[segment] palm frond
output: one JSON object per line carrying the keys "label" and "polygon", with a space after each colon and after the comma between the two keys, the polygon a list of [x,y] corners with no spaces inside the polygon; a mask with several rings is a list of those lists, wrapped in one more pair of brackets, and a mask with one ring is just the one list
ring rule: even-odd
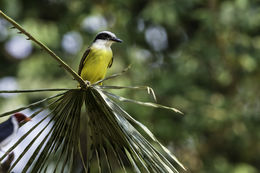
{"label": "palm frond", "polygon": [[[83,93],[79,91],[75,90],[73,91],[69,91],[65,94],[63,98],[56,106],[53,111],[53,120],[54,124],[50,130],[50,137],[47,142],[39,156],[38,159],[36,159],[35,164],[32,169],[32,173],[42,169],[47,166],[48,160],[52,157],[58,157],[56,165],[62,165],[62,171],[68,163],[73,163],[76,153],[78,144],[77,144],[79,136],[79,129],[80,115],[81,109],[83,102]],[[36,153],[32,159],[36,158]],[[41,149],[38,147],[38,151]],[[44,145],[42,143],[41,147]]]}
{"label": "palm frond", "polygon": [[[117,169],[121,169],[126,173],[130,165],[135,172],[171,172],[176,173],[179,171],[171,164],[174,162],[184,169],[184,167],[175,156],[170,153],[168,149],[161,144],[147,127],[133,118],[116,103],[107,96],[115,97],[98,86],[94,86],[86,89],[75,89],[67,91],[37,102],[25,107],[19,108],[19,110],[29,108],[32,106],[38,105],[43,102],[57,98],[33,114],[32,118],[44,110],[50,110],[50,112],[44,116],[42,120],[37,123],[7,151],[12,152],[26,137],[32,133],[36,133],[36,135],[27,145],[11,166],[9,171],[12,171],[30,149],[34,143],[39,143],[22,170],[22,172],[38,172],[50,170],[49,163],[53,163],[55,165],[52,171],[61,172],[75,172],[76,168],[80,167],[82,172],[89,172],[98,168],[97,172],[102,172],[105,170],[112,172]],[[141,134],[134,126],[138,126],[150,137],[151,141],[144,138]],[[48,123],[43,126],[37,133],[35,129],[43,123],[49,117]],[[44,139],[39,142],[39,137],[46,131],[48,132]],[[153,146],[151,142],[157,143],[159,147],[158,150]],[[0,158],[0,162],[8,155],[6,154]],[[81,109],[84,102],[85,104],[85,109]],[[166,107],[156,105],[152,107]]]}
{"label": "palm frond", "polygon": [[[11,147],[9,149],[0,159],[0,163],[7,155],[7,154],[12,152],[26,137],[36,128],[46,119],[47,119],[50,114],[47,115],[29,130]],[[47,108],[56,103],[57,103],[57,101],[61,100],[59,99],[57,100],[52,102],[46,106],[37,111],[33,113],[30,117],[33,118],[37,115],[43,111]],[[21,125],[19,126],[21,126],[25,125],[23,124]]]}
{"label": "palm frond", "polygon": [[[139,133],[132,125],[128,120],[135,124],[140,126],[151,138],[161,146],[164,151],[164,153],[170,157],[183,168],[185,169],[183,165],[164,147],[163,147],[154,136],[148,129],[148,128],[143,125],[139,122],[135,120],[128,114],[118,105],[106,96],[105,96],[104,92],[96,89],[91,91],[98,101],[99,107],[104,107],[105,112],[102,114],[106,114],[106,117],[110,117],[106,120],[100,119],[101,122],[109,123],[110,120],[112,124],[117,126],[117,130],[112,131],[114,135],[116,134],[115,144],[125,144],[122,147],[122,145],[118,148],[122,148],[126,149],[126,151],[130,152],[132,156],[137,156],[134,159],[136,163],[142,163],[143,168],[147,169],[147,165],[152,166],[149,164],[154,163],[152,167],[156,168],[158,170],[163,170],[167,172],[170,170],[173,172],[177,172],[176,170],[164,156],[159,152]],[[107,134],[109,139],[113,138]],[[118,136],[122,135],[121,140]],[[105,127],[110,125],[104,125]],[[128,159],[131,161],[131,158]],[[125,143],[123,142],[128,141]],[[118,140],[120,139],[120,142]]]}
{"label": "palm frond", "polygon": [[101,85],[103,86],[99,86],[99,88],[104,89],[127,89],[142,90],[147,90],[147,93],[153,97],[154,101],[158,102],[157,101],[156,96],[154,91],[151,87],[147,86],[107,86]]}
{"label": "palm frond", "polygon": [[118,101],[126,102],[130,102],[141,105],[150,107],[159,108],[167,109],[173,111],[177,113],[183,114],[182,112],[175,108],[162,105],[150,102],[144,102],[131,99],[125,98],[121,96],[116,95],[112,93],[105,91],[103,91],[103,93],[114,98],[120,100]]}

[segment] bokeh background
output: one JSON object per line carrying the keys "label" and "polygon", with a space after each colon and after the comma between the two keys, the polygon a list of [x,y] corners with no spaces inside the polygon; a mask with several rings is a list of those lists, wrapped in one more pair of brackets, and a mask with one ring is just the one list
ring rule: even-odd
{"label": "bokeh background", "polygon": [[[83,53],[98,32],[104,30],[113,31],[125,43],[113,45],[114,57],[114,63],[108,74],[117,73],[132,63],[132,68],[124,75],[116,79],[105,82],[105,85],[122,85],[126,86],[149,85],[155,90],[159,103],[177,108],[185,113],[184,117],[165,110],[152,109],[131,104],[121,104],[131,115],[149,127],[155,134],[180,160],[187,167],[188,172],[203,173],[256,173],[260,171],[260,67],[260,2],[256,0],[233,0],[228,1],[208,0],[115,0],[111,1],[101,0],[94,1],[74,0],[0,0],[0,9],[13,18],[33,35],[44,43],[76,70]],[[17,30],[11,29],[9,24],[0,17],[0,90],[13,89],[62,88],[72,88],[77,86],[76,82],[45,52],[22,35],[17,34]],[[32,94],[0,94],[0,113],[34,102],[54,93],[36,93]],[[112,92],[126,97],[141,100],[152,101],[145,92],[121,90]]]}

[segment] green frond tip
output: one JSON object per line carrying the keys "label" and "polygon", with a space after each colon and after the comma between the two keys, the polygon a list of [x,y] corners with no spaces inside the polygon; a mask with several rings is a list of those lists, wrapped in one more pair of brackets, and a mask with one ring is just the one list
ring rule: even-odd
{"label": "green frond tip", "polygon": [[[86,89],[72,90],[67,91],[58,97],[48,105],[43,109],[49,109],[49,113],[43,116],[43,119],[38,122],[26,132],[16,144],[8,150],[10,152],[25,139],[31,133],[36,134],[34,138],[29,141],[23,152],[17,156],[15,161],[11,166],[9,171],[10,173],[28,152],[32,152],[30,158],[25,165],[21,172],[48,172],[113,172],[116,170],[121,170],[125,172],[131,168],[134,172],[173,173],[178,173],[179,168],[185,169],[179,160],[165,147],[161,144],[147,127],[133,118],[117,104],[106,95],[109,95],[100,88],[92,86]],[[134,126],[141,127],[142,131],[148,135],[150,139],[146,139]],[[45,132],[46,136],[39,142],[39,137]],[[40,130],[35,131],[38,126],[43,126]],[[32,149],[35,143],[37,144],[37,148]],[[7,155],[1,158],[2,161]],[[179,167],[173,166],[173,164]],[[47,121],[47,123],[42,122]]]}
{"label": "green frond tip", "polygon": [[125,98],[121,96],[116,95],[112,93],[105,91],[103,91],[103,93],[114,98],[120,100],[118,101],[126,102],[130,102],[141,105],[150,107],[159,108],[167,109],[173,111],[177,113],[179,113],[183,115],[183,113],[177,109],[175,108],[162,105],[155,103],[147,102],[143,102],[131,99]]}
{"label": "green frond tip", "polygon": [[147,86],[106,86],[103,85],[99,86],[95,86],[100,88],[103,89],[128,89],[141,90],[139,89],[144,90],[142,89],[147,90],[147,93],[152,96],[155,102],[157,102],[156,96],[154,91],[151,87]]}

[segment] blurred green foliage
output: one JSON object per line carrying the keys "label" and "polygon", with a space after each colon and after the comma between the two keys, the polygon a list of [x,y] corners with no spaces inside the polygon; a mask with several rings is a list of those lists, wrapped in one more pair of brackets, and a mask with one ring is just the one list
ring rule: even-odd
{"label": "blurred green foliage", "polygon": [[[230,1],[204,0],[151,0],[114,0],[109,2],[104,0],[93,1],[75,0],[0,0],[0,9],[13,18],[24,27],[33,35],[52,49],[76,70],[83,52],[91,42],[98,31],[103,30],[110,30],[124,40],[123,44],[113,45],[114,57],[114,64],[109,74],[117,72],[132,63],[132,69],[125,75],[117,79],[106,82],[105,84],[122,85],[148,85],[154,88],[158,98],[158,103],[175,107],[186,113],[184,117],[165,110],[150,109],[130,104],[123,105],[129,113],[149,127],[163,143],[171,149],[191,172],[210,173],[255,173],[260,171],[260,96],[259,92],[260,84],[260,55],[260,4],[258,0],[236,0]],[[18,59],[6,48],[12,38],[17,37],[16,31],[9,29],[10,25],[0,18],[0,80],[8,76],[16,80],[17,88],[21,89],[71,87],[76,87],[76,83],[51,57],[32,43],[32,50],[27,51],[28,55]],[[51,93],[13,95],[12,97],[0,96],[0,111],[3,112],[45,97]],[[126,97],[143,100],[152,99],[142,92],[120,90],[115,92]],[[19,46],[11,47],[15,52],[26,42],[25,37]],[[3,90],[7,85],[0,82]]]}

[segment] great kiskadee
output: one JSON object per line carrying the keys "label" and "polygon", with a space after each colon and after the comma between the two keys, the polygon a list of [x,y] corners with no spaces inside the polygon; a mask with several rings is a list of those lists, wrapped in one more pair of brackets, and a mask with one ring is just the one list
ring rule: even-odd
{"label": "great kiskadee", "polygon": [[117,42],[121,43],[123,41],[116,37],[117,36],[113,33],[108,31],[102,31],[97,34],[93,42],[92,43],[85,52],[82,57],[80,63],[78,73],[82,78],[83,80],[88,81],[92,84],[104,78],[106,74],[107,70],[107,68],[111,68],[113,61],[113,54],[111,49],[111,45],[115,42]]}

